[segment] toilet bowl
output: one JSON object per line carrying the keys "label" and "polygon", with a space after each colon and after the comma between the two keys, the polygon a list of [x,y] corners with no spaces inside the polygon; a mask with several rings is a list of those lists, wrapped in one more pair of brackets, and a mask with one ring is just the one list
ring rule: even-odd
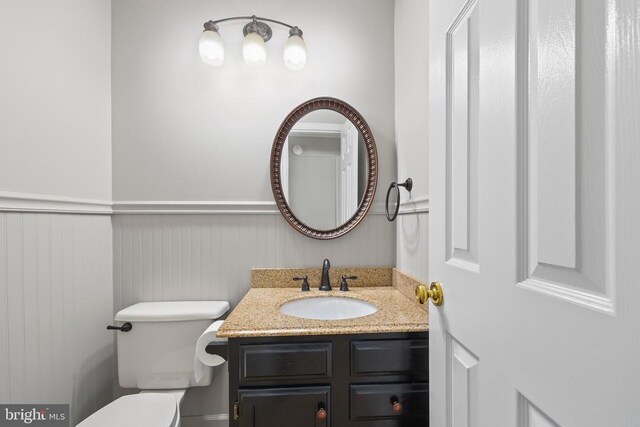
{"label": "toilet bowl", "polygon": [[178,302],[144,302],[125,308],[116,314],[115,322],[123,322],[126,327],[110,326],[117,329],[118,380],[122,388],[137,388],[141,392],[118,398],[81,422],[77,427],[180,427],[180,406],[187,389],[193,387],[204,387],[210,385],[213,378],[213,368],[202,365],[196,355],[196,344],[200,335],[231,307],[227,301],[182,301]]}
{"label": "toilet bowl", "polygon": [[176,391],[150,392],[144,392],[124,396],[117,399],[96,412],[79,424],[77,427],[180,427],[180,405],[186,390],[174,390]]}

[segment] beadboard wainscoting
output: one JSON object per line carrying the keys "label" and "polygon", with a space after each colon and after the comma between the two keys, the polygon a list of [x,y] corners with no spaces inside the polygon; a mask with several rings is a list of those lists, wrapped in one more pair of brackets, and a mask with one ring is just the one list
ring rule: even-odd
{"label": "beadboard wainscoting", "polygon": [[115,367],[113,334],[104,329],[112,321],[113,307],[112,278],[112,231],[110,215],[45,213],[0,212],[0,343],[0,402],[7,403],[71,404],[71,426],[111,401]]}
{"label": "beadboard wainscoting", "polygon": [[[334,266],[382,266],[391,267],[395,265],[395,224],[389,223],[383,215],[369,215],[355,230],[337,240],[319,241],[302,235],[289,226],[279,213],[232,215],[222,213],[214,214],[120,214],[117,209],[112,217],[114,232],[114,311],[141,301],[186,300],[228,300],[234,307],[249,289],[251,267],[320,267],[324,258],[329,258]],[[189,426],[212,427],[226,425],[227,403],[228,374],[221,370],[210,387],[190,389],[186,397],[182,410],[183,419]],[[124,391],[116,390],[116,396]]]}
{"label": "beadboard wainscoting", "polygon": [[380,215],[370,215],[354,230],[340,239],[326,241],[316,240],[302,235],[289,226],[280,215],[263,214],[243,215],[124,215],[113,215],[114,239],[114,302],[116,311],[137,302],[146,301],[205,299],[228,300],[232,306],[238,303],[250,287],[250,270],[255,267],[320,267],[324,258],[329,258],[335,266],[395,266],[395,226]]}
{"label": "beadboard wainscoting", "polygon": [[397,216],[396,259],[396,268],[403,272],[416,277],[425,282],[429,282],[428,267],[428,246],[429,224],[428,203],[425,202],[420,209],[410,208],[401,209],[401,214]]}

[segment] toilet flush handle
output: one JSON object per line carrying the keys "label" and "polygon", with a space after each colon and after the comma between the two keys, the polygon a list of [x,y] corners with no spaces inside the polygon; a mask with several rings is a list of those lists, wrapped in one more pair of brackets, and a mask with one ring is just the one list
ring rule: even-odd
{"label": "toilet flush handle", "polygon": [[128,322],[127,322],[120,326],[108,325],[106,329],[109,330],[118,330],[122,332],[128,332],[132,330],[132,324]]}

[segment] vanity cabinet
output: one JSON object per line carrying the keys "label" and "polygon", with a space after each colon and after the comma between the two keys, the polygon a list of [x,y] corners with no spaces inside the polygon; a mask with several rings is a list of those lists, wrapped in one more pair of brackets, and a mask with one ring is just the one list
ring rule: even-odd
{"label": "vanity cabinet", "polygon": [[429,380],[428,363],[428,332],[349,335],[229,338],[230,427],[423,427],[428,425]]}

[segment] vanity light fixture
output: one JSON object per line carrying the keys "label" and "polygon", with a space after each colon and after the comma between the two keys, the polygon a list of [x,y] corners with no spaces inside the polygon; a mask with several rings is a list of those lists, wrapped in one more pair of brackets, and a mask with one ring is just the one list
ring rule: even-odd
{"label": "vanity light fixture", "polygon": [[291,70],[302,70],[306,64],[307,52],[305,43],[302,37],[303,33],[297,26],[292,26],[283,22],[267,18],[262,18],[254,16],[231,17],[213,21],[211,20],[204,23],[204,29],[199,42],[199,53],[204,63],[217,67],[223,65],[225,54],[224,45],[219,32],[219,23],[236,20],[251,20],[243,28],[244,38],[242,48],[242,52],[245,63],[252,67],[260,67],[265,65],[267,60],[266,43],[272,38],[272,29],[266,22],[274,23],[289,28],[289,37],[284,46],[283,57],[285,66]]}

